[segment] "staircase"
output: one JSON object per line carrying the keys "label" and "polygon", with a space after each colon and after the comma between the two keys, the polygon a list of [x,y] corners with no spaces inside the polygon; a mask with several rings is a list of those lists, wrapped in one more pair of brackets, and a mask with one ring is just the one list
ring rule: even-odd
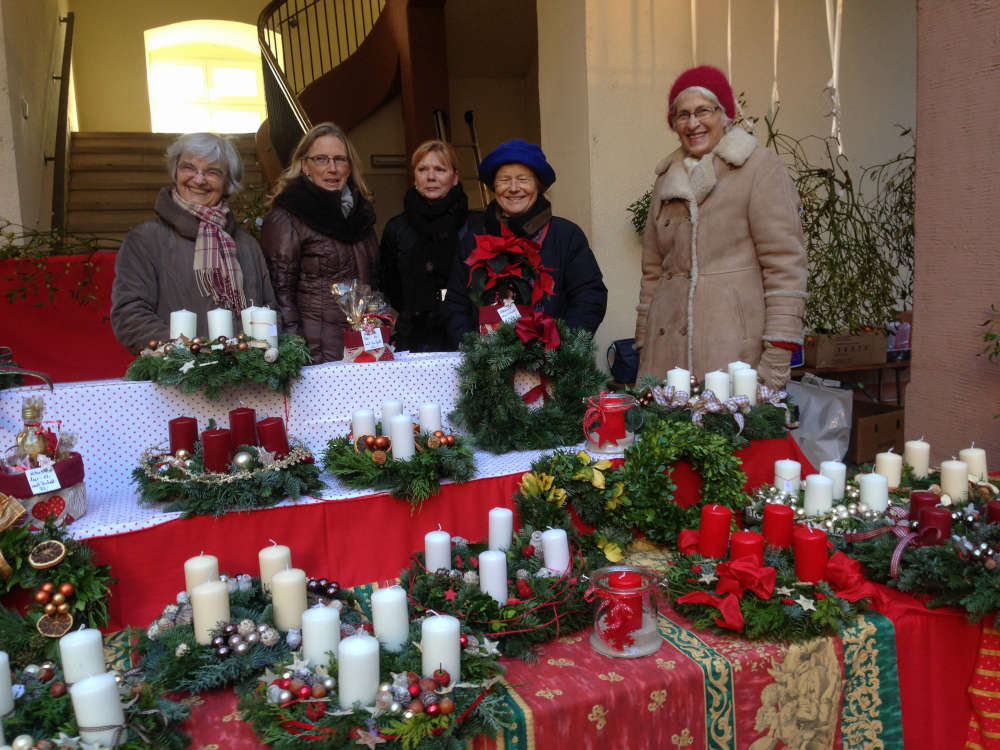
{"label": "staircase", "polygon": [[[66,225],[68,232],[92,234],[119,242],[131,227],[154,216],[153,207],[159,189],[171,183],[166,167],[165,151],[179,134],[126,132],[116,133],[78,132],[72,134],[69,163],[70,170]],[[244,168],[243,188],[263,185],[263,179],[257,159],[253,133],[229,136],[240,154]]]}

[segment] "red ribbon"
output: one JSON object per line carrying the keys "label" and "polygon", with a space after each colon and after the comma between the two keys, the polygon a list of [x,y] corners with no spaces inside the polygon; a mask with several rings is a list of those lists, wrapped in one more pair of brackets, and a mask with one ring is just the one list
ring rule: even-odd
{"label": "red ribbon", "polygon": [[597,422],[601,425],[596,430],[599,448],[606,442],[612,444],[625,437],[625,431],[624,412],[636,405],[633,397],[616,394],[612,394],[602,391],[595,402],[593,396],[587,400],[588,407],[585,413],[583,423],[583,433],[586,440],[591,440],[591,430]]}
{"label": "red ribbon", "polygon": [[715,622],[718,626],[736,631],[742,631],[745,624],[737,595],[730,593],[721,598],[705,591],[694,591],[679,597],[676,601],[681,604],[702,604],[715,607],[719,610],[721,617],[716,617]]}
{"label": "red ribbon", "polygon": [[556,320],[545,312],[535,312],[518,318],[515,328],[515,333],[522,342],[526,344],[536,339],[541,341],[547,351],[557,349],[560,345],[561,341]]}
{"label": "red ribbon", "polygon": [[678,549],[681,554],[690,555],[697,554],[700,536],[700,530],[696,529],[682,529],[678,535],[677,544]]}
{"label": "red ribbon", "polygon": [[715,572],[720,577],[715,589],[718,594],[733,594],[738,597],[742,596],[743,592],[748,589],[762,599],[770,599],[776,583],[776,568],[760,565],[754,556],[744,556],[731,561],[720,563],[716,566]]}
{"label": "red ribbon", "polygon": [[622,595],[597,586],[590,585],[584,595],[585,601],[591,602],[595,597],[603,600],[598,608],[598,615],[604,613],[603,627],[598,629],[598,635],[603,641],[619,651],[623,651],[626,647],[634,643],[630,624],[633,620],[634,614],[633,604],[624,600],[629,596],[635,598],[635,594]]}
{"label": "red ribbon", "polygon": [[890,559],[890,576],[898,580],[902,554],[909,545],[920,546],[941,544],[942,530],[933,527],[929,527],[916,531],[909,531],[910,525],[908,509],[897,506],[890,506],[885,513],[894,520],[893,524],[882,527],[861,532],[849,533],[844,534],[845,541],[861,541],[873,538],[889,532],[894,533],[899,539]]}
{"label": "red ribbon", "polygon": [[541,398],[544,403],[548,396],[547,388],[548,380],[544,374],[539,373],[540,383],[522,395],[523,403],[530,404]]}

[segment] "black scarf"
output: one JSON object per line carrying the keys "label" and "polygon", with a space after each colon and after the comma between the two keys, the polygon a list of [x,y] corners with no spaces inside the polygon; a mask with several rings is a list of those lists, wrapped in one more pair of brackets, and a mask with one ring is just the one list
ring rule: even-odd
{"label": "black scarf", "polygon": [[414,186],[409,189],[404,198],[404,211],[408,222],[419,237],[418,249],[411,261],[413,267],[406,270],[418,277],[425,275],[432,277],[434,288],[443,288],[446,284],[458,245],[458,233],[465,224],[468,216],[468,200],[460,184],[452,187],[446,195],[439,199],[429,200],[420,195]]}
{"label": "black scarf", "polygon": [[543,195],[539,195],[533,205],[524,213],[508,218],[502,218],[501,210],[496,200],[491,201],[486,209],[485,226],[486,232],[491,235],[501,236],[501,221],[518,237],[533,238],[552,219],[551,204]]}
{"label": "black scarf", "polygon": [[361,193],[359,189],[351,182],[351,190],[354,200],[354,205],[349,215],[344,217],[341,207],[341,191],[330,191],[315,185],[306,175],[301,175],[286,186],[285,190],[275,198],[274,203],[298,217],[314,230],[345,243],[353,243],[360,240],[371,231],[375,221],[374,207]]}

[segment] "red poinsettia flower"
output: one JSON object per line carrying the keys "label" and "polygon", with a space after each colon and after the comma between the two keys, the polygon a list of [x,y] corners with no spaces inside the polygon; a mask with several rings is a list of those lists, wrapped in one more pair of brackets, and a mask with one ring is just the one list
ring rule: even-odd
{"label": "red poinsettia flower", "polygon": [[[474,298],[479,297],[488,289],[502,288],[504,279],[520,279],[533,282],[531,293],[531,303],[535,304],[545,296],[554,293],[554,282],[549,269],[541,266],[540,244],[530,239],[515,236],[505,225],[501,225],[501,236],[481,235],[476,236],[476,246],[465,261],[470,268],[468,284]],[[477,276],[477,271],[483,272]]]}

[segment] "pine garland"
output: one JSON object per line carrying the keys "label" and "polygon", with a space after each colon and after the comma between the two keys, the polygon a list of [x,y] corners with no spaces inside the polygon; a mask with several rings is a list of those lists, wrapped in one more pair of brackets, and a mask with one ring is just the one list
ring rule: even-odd
{"label": "pine garland", "polygon": [[532,649],[559,636],[575,632],[593,623],[593,607],[583,599],[588,584],[583,574],[587,567],[582,555],[574,555],[569,572],[561,576],[543,569],[539,532],[524,524],[506,552],[508,575],[515,583],[505,604],[499,604],[480,589],[478,574],[478,554],[486,549],[486,545],[471,545],[460,539],[454,544],[451,570],[447,572],[428,572],[421,552],[413,555],[410,568],[401,573],[400,580],[418,609],[452,614],[462,620],[469,628],[482,631],[498,639],[501,652],[508,656],[530,657]]}
{"label": "pine garland", "polygon": [[[851,623],[865,607],[862,602],[851,603],[837,596],[829,584],[823,581],[813,584],[797,581],[794,571],[794,563],[790,552],[782,550],[768,550],[765,554],[765,565],[775,568],[777,574],[774,592],[766,600],[747,588],[738,601],[745,623],[740,635],[749,639],[801,642],[815,637],[836,635],[840,628]],[[671,604],[682,615],[690,619],[694,627],[732,634],[734,630],[721,628],[716,622],[719,612],[718,608],[703,604],[678,603],[677,599],[691,592],[715,593],[717,560],[703,558],[698,555],[676,555],[667,570],[665,579]]]}
{"label": "pine garland", "polygon": [[[501,324],[490,336],[467,334],[461,346],[464,357],[459,370],[460,398],[451,419],[466,432],[477,446],[494,453],[502,453],[513,450],[544,449],[581,442],[586,398],[599,390],[607,377],[595,366],[593,341],[585,329],[570,329],[560,320],[558,326],[561,343],[557,349],[547,351],[538,339],[524,343],[516,336],[514,323]],[[553,389],[541,408],[531,411],[511,385],[515,372],[520,369],[541,375]]]}
{"label": "pine garland", "polygon": [[417,451],[411,459],[396,460],[385,452],[381,452],[382,464],[375,460],[379,451],[357,451],[348,437],[339,437],[329,440],[323,459],[324,468],[351,488],[383,490],[398,498],[408,500],[416,510],[426,499],[440,492],[440,480],[446,478],[458,482],[468,482],[475,474],[475,463],[473,455],[460,437],[456,436],[454,445],[444,445],[430,434],[414,435]]}
{"label": "pine garland", "polygon": [[125,375],[126,380],[150,380],[162,385],[178,386],[185,394],[202,390],[207,398],[216,400],[226,388],[243,386],[249,383],[256,383],[275,391],[289,393],[292,381],[300,376],[302,367],[311,363],[311,355],[303,338],[280,333],[276,359],[269,363],[265,357],[265,349],[250,345],[240,350],[239,345],[248,342],[246,335],[231,340],[217,349],[210,344],[202,344],[196,352],[190,346],[180,341],[169,342],[156,350],[147,350],[131,363]]}
{"label": "pine garland", "polygon": [[139,467],[132,471],[133,482],[138,485],[141,501],[150,504],[165,503],[164,512],[181,511],[185,519],[195,515],[221,516],[226,513],[274,506],[288,497],[295,499],[304,494],[311,495],[322,491],[326,486],[319,478],[320,472],[310,451],[303,446],[294,446],[288,455],[277,460],[265,451],[253,446],[240,446],[239,450],[249,452],[253,458],[244,471],[233,466],[230,474],[205,473],[201,446],[199,441],[194,454],[185,460],[148,450],[141,457]]}

